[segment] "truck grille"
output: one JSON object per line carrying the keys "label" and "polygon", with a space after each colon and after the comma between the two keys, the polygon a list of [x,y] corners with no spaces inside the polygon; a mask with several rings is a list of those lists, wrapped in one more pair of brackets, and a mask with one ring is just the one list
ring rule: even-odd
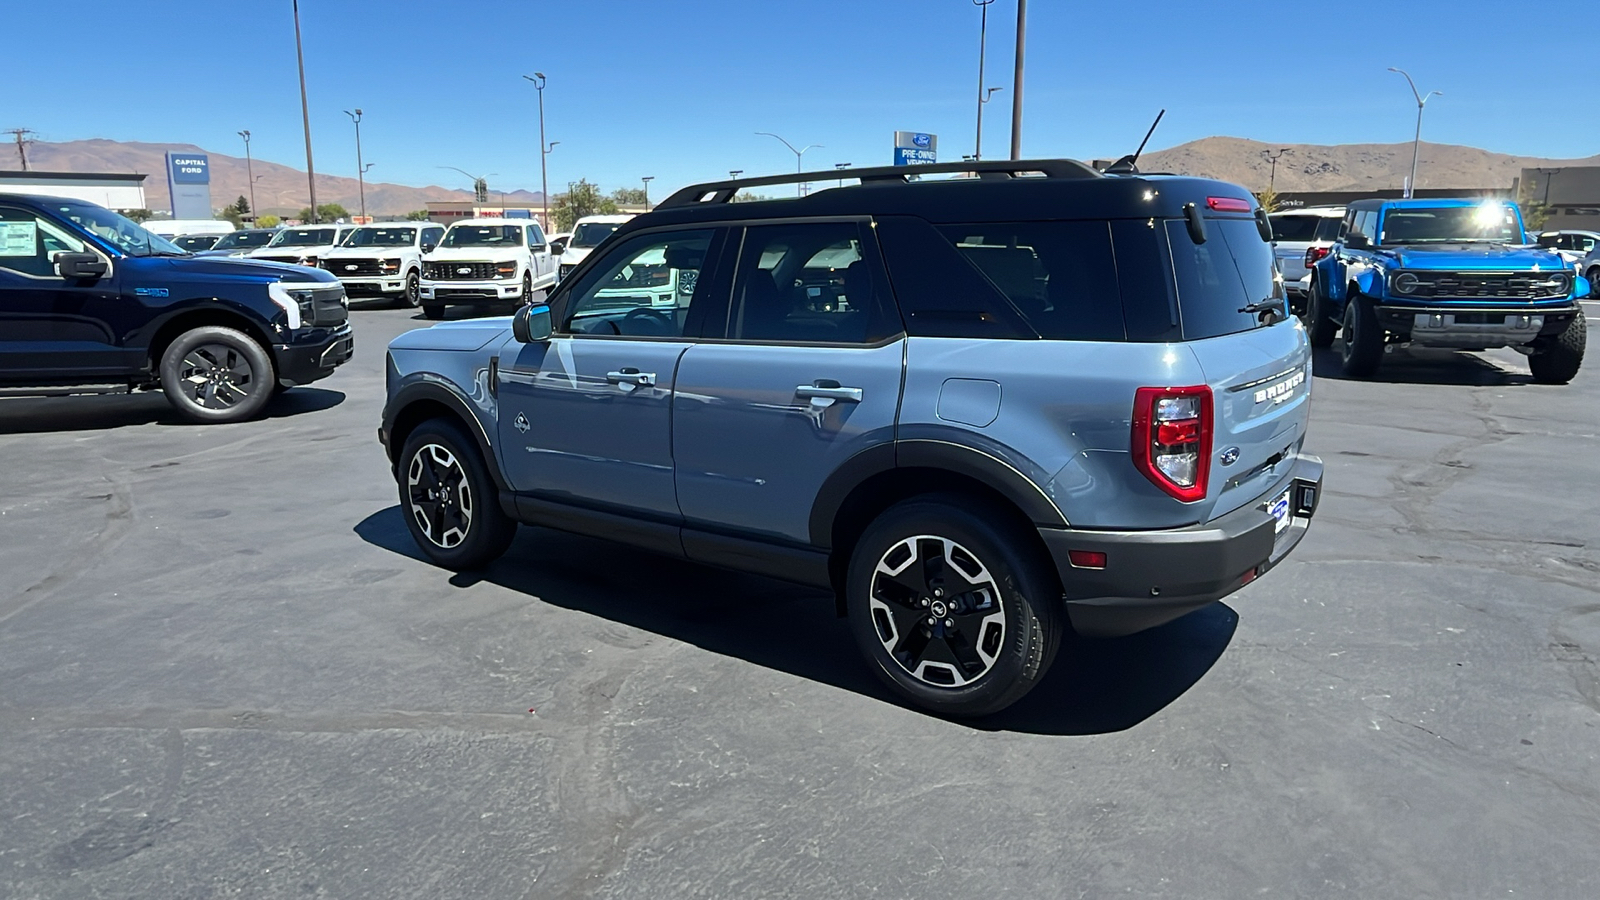
{"label": "truck grille", "polygon": [[323,267],[335,275],[342,278],[355,277],[376,277],[385,274],[381,271],[378,259],[331,259],[323,261]]}
{"label": "truck grille", "polygon": [[309,287],[298,285],[286,286],[299,305],[302,325],[308,327],[331,327],[345,323],[348,319],[348,303],[343,285],[337,283]]}
{"label": "truck grille", "polygon": [[1558,298],[1566,295],[1566,290],[1558,290],[1549,283],[1548,276],[1542,273],[1513,274],[1441,273],[1437,275],[1418,273],[1420,280],[1417,290],[1402,296],[1438,298],[1490,298],[1523,299]]}
{"label": "truck grille", "polygon": [[495,278],[497,264],[490,262],[472,262],[453,261],[449,262],[429,262],[426,268],[426,277],[432,280],[489,280]]}

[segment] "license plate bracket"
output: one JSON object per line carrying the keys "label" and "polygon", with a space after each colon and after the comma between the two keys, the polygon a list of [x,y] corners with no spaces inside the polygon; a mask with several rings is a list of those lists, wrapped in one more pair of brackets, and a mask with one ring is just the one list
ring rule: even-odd
{"label": "license plate bracket", "polygon": [[1274,518],[1275,534],[1281,533],[1289,527],[1293,518],[1290,500],[1293,488],[1285,491],[1268,504],[1268,511]]}

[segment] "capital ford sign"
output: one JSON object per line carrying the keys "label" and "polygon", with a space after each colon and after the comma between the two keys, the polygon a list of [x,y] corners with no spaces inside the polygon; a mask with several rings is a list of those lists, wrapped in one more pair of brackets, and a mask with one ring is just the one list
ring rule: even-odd
{"label": "capital ford sign", "polygon": [[929,133],[898,131],[894,133],[894,165],[908,165],[931,164],[937,162],[937,136]]}
{"label": "capital ford sign", "polygon": [[209,184],[209,160],[205,154],[189,154],[167,153],[170,178],[174,183],[185,184]]}
{"label": "capital ford sign", "polygon": [[166,153],[168,183],[173,219],[212,219],[208,155],[201,153],[173,152]]}

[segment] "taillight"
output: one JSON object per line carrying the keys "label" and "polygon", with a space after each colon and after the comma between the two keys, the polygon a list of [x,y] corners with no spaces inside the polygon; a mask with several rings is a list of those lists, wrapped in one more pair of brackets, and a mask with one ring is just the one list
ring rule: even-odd
{"label": "taillight", "polygon": [[1186,502],[1204,499],[1207,490],[1213,427],[1213,395],[1208,385],[1183,387],[1146,387],[1137,389],[1133,411],[1131,447],[1135,466],[1148,478],[1169,495]]}
{"label": "taillight", "polygon": [[1326,246],[1316,247],[1318,246],[1308,247],[1305,254],[1304,261],[1305,268],[1311,269],[1317,262],[1329,255],[1331,248]]}
{"label": "taillight", "polygon": [[1252,206],[1249,201],[1237,198],[1227,197],[1207,197],[1207,207],[1212,210],[1222,212],[1241,212],[1246,213],[1251,212]]}

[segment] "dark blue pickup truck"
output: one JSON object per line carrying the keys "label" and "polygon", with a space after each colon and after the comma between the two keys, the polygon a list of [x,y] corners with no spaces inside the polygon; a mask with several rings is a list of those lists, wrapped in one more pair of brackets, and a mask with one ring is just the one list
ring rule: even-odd
{"label": "dark blue pickup truck", "polygon": [[1386,351],[1405,344],[1475,350],[1508,347],[1528,355],[1532,378],[1541,383],[1568,383],[1580,369],[1586,347],[1586,322],[1578,299],[1588,295],[1589,286],[1558,254],[1529,244],[1517,206],[1506,201],[1466,199],[1361,201],[1349,205],[1332,250],[1308,249],[1306,263],[1312,271],[1305,318],[1312,346],[1330,347],[1337,331],[1343,330],[1343,369],[1351,377],[1374,374]]}
{"label": "dark blue pickup truck", "polygon": [[275,392],[326,377],[354,353],[344,286],[328,272],[268,262],[196,257],[113,212],[89,203],[52,197],[0,194],[0,397],[161,390],[184,416],[199,422],[233,422],[255,416]]}

